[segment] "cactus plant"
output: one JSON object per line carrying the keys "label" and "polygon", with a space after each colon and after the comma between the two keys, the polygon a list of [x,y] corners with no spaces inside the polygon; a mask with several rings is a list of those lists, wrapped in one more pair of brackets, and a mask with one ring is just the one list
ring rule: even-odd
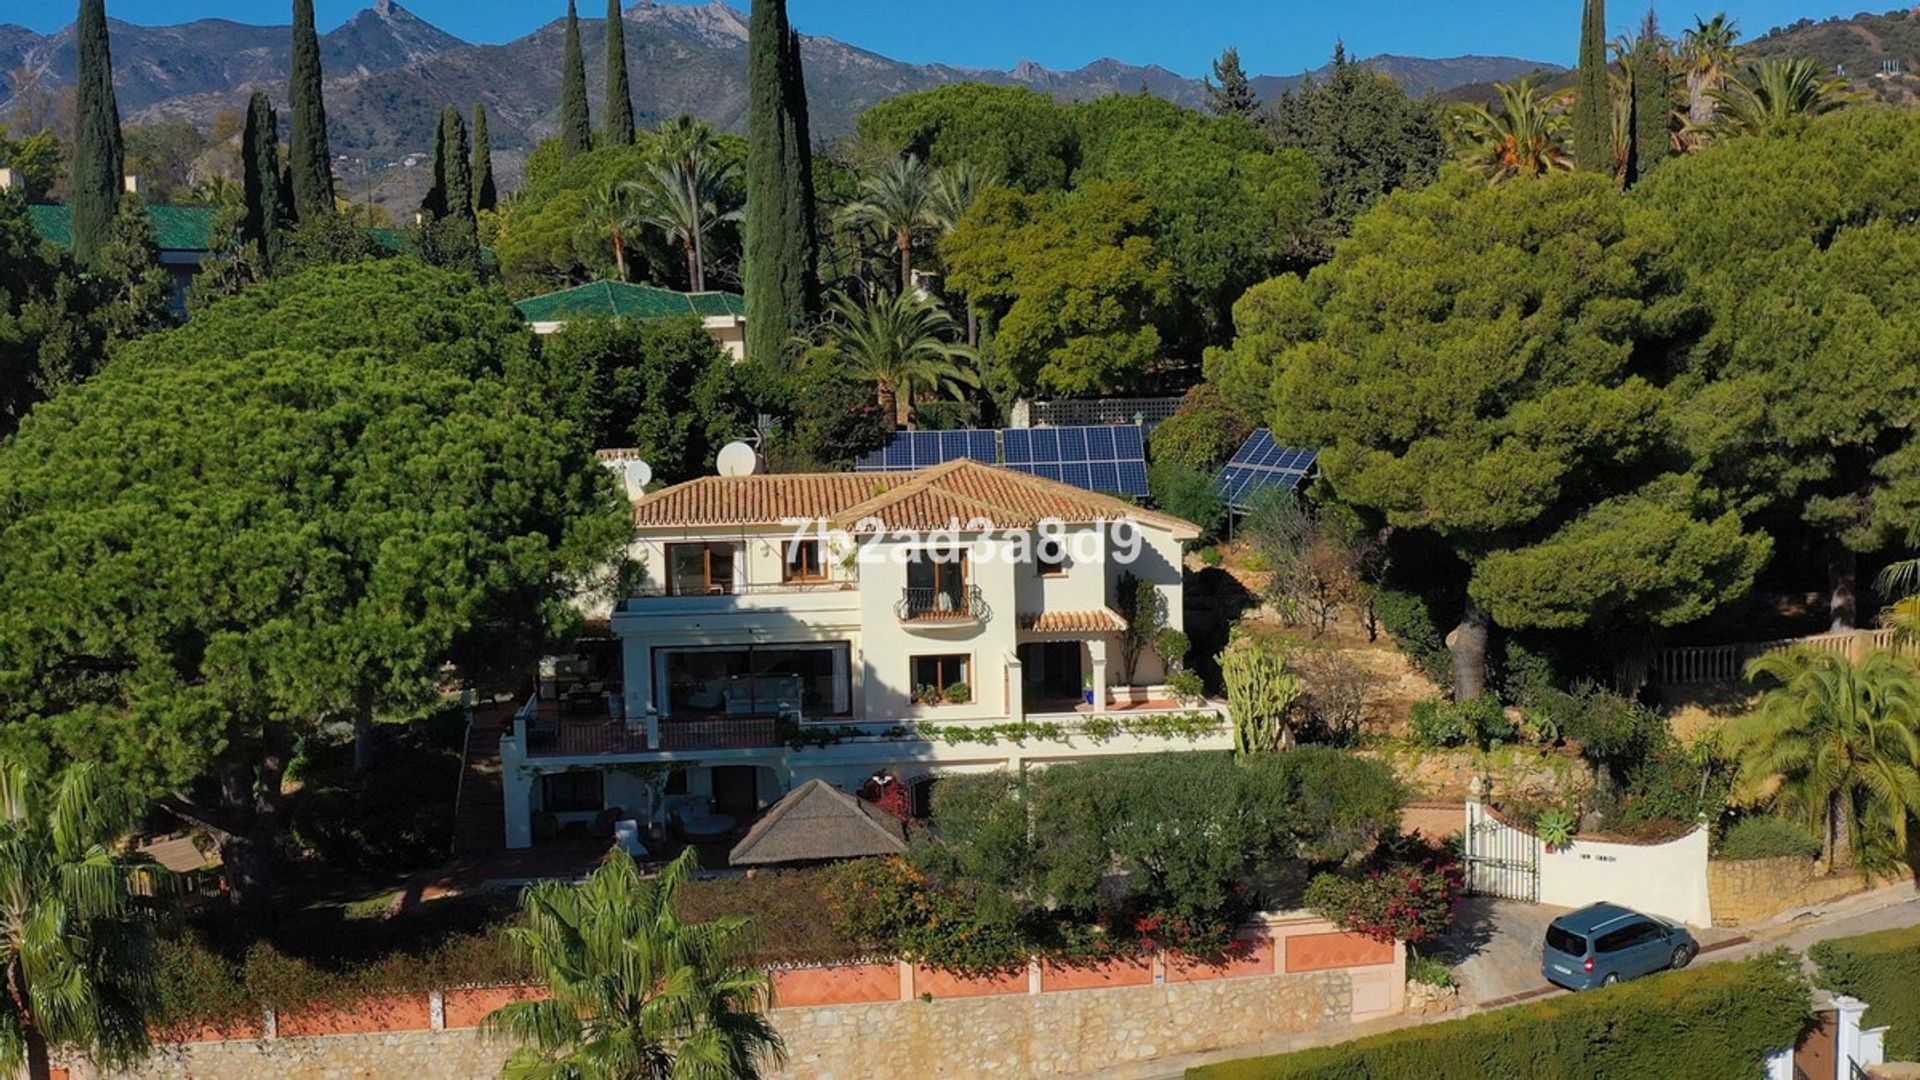
{"label": "cactus plant", "polygon": [[1239,755],[1292,749],[1294,738],[1290,722],[1290,712],[1303,693],[1302,681],[1286,671],[1284,655],[1278,651],[1257,647],[1229,648],[1219,659],[1234,727],[1235,753]]}

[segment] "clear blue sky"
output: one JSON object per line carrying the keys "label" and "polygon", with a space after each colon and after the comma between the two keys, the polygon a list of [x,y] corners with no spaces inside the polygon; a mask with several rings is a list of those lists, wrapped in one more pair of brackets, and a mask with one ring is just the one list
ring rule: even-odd
{"label": "clear blue sky", "polygon": [[[790,0],[791,16],[801,32],[829,36],[902,60],[1005,69],[1027,58],[1055,68],[1072,68],[1107,55],[1136,64],[1155,63],[1189,76],[1200,76],[1223,45],[1238,45],[1246,67],[1255,74],[1291,74],[1323,63],[1338,37],[1359,57],[1386,52],[1428,56],[1489,52],[1571,64],[1576,45],[1580,0],[1071,0]],[[564,13],[564,0],[400,0],[414,13],[471,42],[508,41]],[[1724,7],[1750,36],[1803,17],[1820,18],[1899,6],[1891,0],[1712,0],[1703,5],[1658,0],[1658,11],[1670,32]],[[289,20],[288,0],[107,0],[110,15],[131,22],[159,25],[208,15],[262,24]],[[50,32],[72,21],[75,0],[11,0],[0,7],[0,22],[21,22],[38,31]],[[336,26],[372,0],[316,0],[321,28]],[[1634,26],[1644,9],[1639,2],[1615,0],[1610,12],[1610,35]],[[583,15],[603,12],[603,4],[583,0]]]}

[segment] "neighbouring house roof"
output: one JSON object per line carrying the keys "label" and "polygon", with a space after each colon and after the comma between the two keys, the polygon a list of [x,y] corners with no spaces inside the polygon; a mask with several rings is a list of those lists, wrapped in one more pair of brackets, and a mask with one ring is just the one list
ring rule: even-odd
{"label": "neighbouring house roof", "polygon": [[904,825],[890,814],[817,778],[793,790],[772,806],[731,851],[728,859],[734,865],[768,865],[898,854],[907,849]]}
{"label": "neighbouring house roof", "polygon": [[175,873],[188,873],[219,864],[218,856],[211,857],[201,851],[190,836],[177,836],[150,842],[141,846],[138,850],[152,859],[166,869]]}
{"label": "neighbouring house roof", "polygon": [[1065,633],[1126,632],[1128,621],[1111,607],[1080,611],[1051,611],[1023,614],[1019,618],[1019,629],[1041,633]]}
{"label": "neighbouring house roof", "polygon": [[[149,204],[147,208],[157,245],[162,251],[205,252],[211,249],[214,226],[220,210],[214,207]],[[62,204],[32,204],[27,209],[30,220],[42,240],[66,247],[72,247],[72,215],[70,206]]]}
{"label": "neighbouring house roof", "polygon": [[1179,539],[1197,539],[1200,530],[1191,523],[1167,514],[1140,509],[1123,500],[1051,480],[967,459],[959,459],[926,469],[895,473],[757,475],[740,477],[707,476],[651,493],[634,502],[634,523],[641,527],[675,527],[778,524],[789,519],[824,520],[834,527],[850,529],[866,521],[890,530],[927,531],[983,519],[997,529],[1031,528],[1048,521],[1085,525],[1128,517],[1169,530]]}
{"label": "neighbouring house roof", "polygon": [[600,316],[645,319],[663,318],[692,314],[704,318],[735,316],[745,317],[744,298],[737,294],[716,291],[685,293],[656,286],[612,281],[600,281],[531,297],[517,302],[516,306],[526,321],[536,323],[560,323],[576,318]]}

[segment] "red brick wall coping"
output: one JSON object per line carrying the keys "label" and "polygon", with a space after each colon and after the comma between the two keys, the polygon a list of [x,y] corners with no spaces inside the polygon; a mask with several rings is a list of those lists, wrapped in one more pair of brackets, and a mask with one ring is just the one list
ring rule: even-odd
{"label": "red brick wall coping", "polygon": [[[775,1009],[1066,992],[1339,970],[1367,973],[1374,978],[1400,961],[1400,947],[1336,929],[1324,920],[1310,917],[1280,920],[1248,927],[1238,936],[1234,952],[1224,959],[1204,960],[1169,952],[1083,964],[1037,961],[1005,971],[985,974],[957,973],[903,960],[770,969]],[[349,1004],[264,1011],[261,1021],[154,1032],[157,1041],[168,1043],[237,1041],[331,1035],[476,1028],[490,1012],[509,1002],[544,997],[544,987],[530,985],[455,989],[372,995]]]}

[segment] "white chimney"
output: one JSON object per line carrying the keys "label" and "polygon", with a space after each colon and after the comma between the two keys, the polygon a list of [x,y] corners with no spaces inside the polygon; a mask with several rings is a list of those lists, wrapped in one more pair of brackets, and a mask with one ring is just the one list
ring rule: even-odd
{"label": "white chimney", "polygon": [[127,194],[144,196],[144,184],[140,176],[129,174],[123,177],[124,189]]}

